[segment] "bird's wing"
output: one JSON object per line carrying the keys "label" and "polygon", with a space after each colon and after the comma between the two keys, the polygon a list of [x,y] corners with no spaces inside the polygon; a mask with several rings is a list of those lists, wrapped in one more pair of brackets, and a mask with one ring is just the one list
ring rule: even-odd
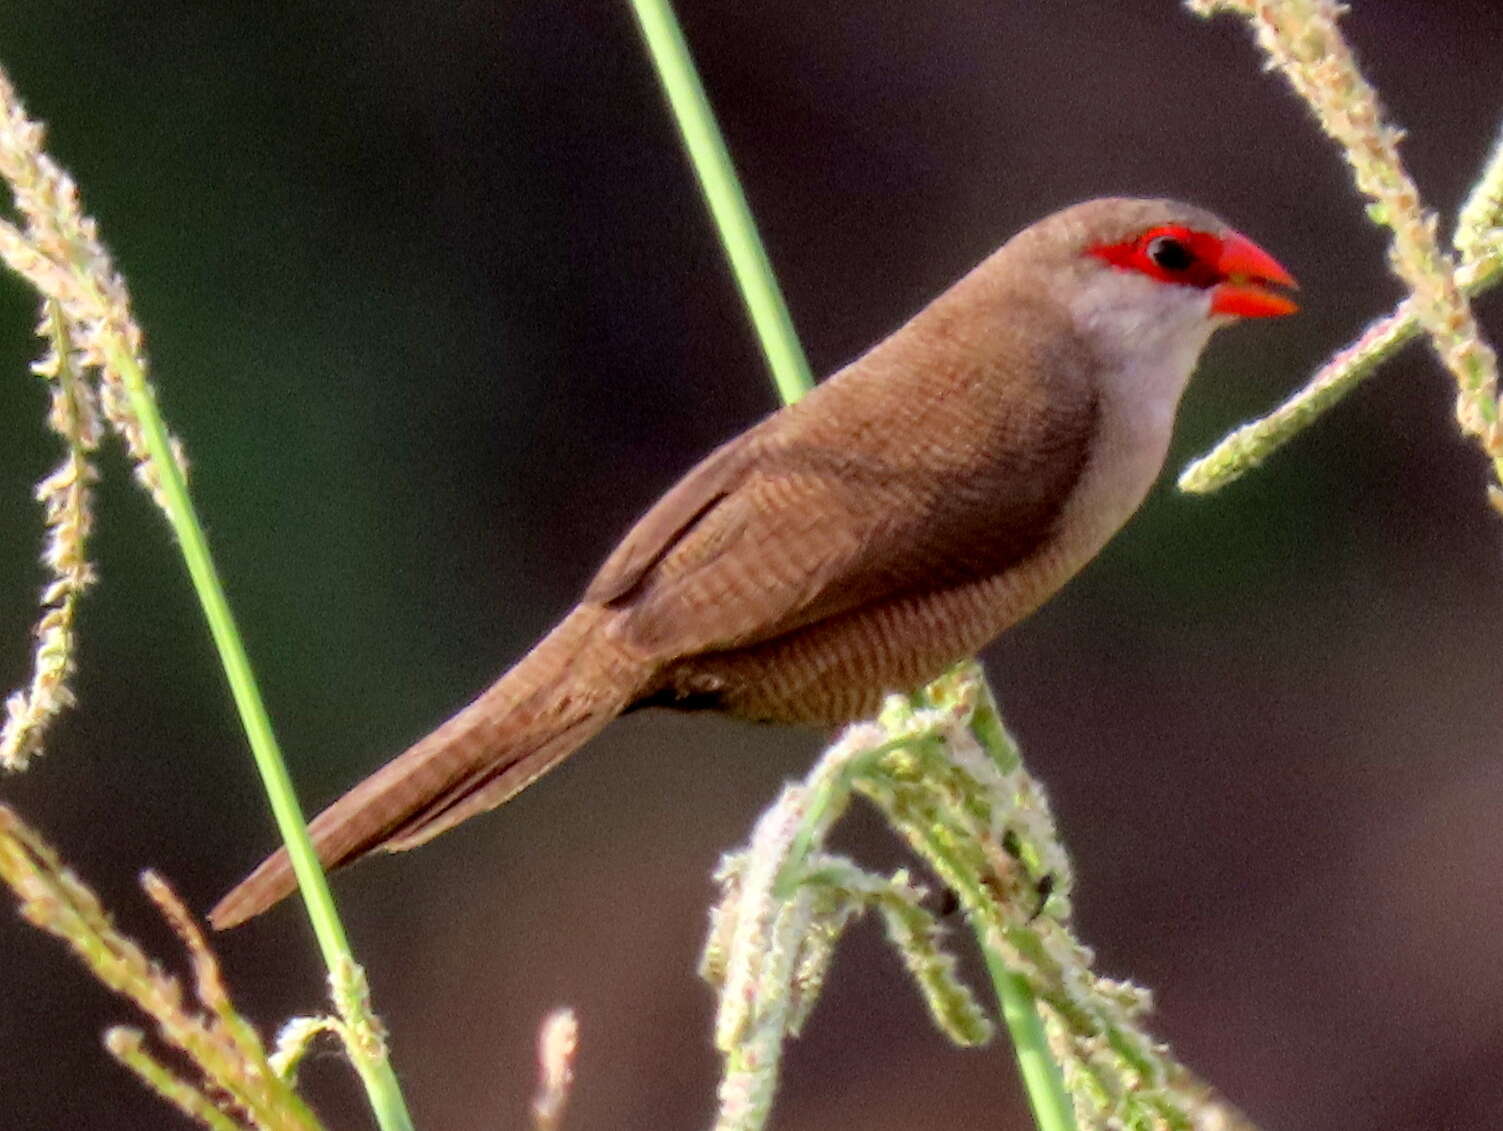
{"label": "bird's wing", "polygon": [[670,550],[682,540],[689,530],[745,481],[749,461],[748,434],[744,434],[722,445],[699,463],[642,516],[600,567],[583,597],[587,603],[616,604],[635,589]]}
{"label": "bird's wing", "polygon": [[854,381],[820,399],[821,390],[712,453],[640,520],[594,579],[584,599],[623,610],[614,625],[624,642],[663,658],[750,645],[833,615],[911,591],[935,589],[1004,570],[1039,547],[1084,466],[1095,421],[1095,398],[1088,380],[1001,383],[995,373],[953,374],[948,393],[882,406]]}

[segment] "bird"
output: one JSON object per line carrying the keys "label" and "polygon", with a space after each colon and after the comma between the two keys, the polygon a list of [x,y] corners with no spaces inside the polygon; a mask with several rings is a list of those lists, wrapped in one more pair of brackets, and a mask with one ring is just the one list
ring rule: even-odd
{"label": "bird", "polygon": [[[331,869],[376,852],[408,850],[516,795],[624,713],[651,706],[718,711],[745,719],[830,727],[871,716],[887,694],[912,690],[968,657],[1037,608],[1092,559],[1137,509],[1163,468],[1180,397],[1213,331],[1238,320],[1291,314],[1296,280],[1272,255],[1207,210],[1170,200],[1113,196],[1072,205],[1021,230],[888,337],[805,395],[715,449],[647,510],[605,560],[571,612],[475,700],[325,809],[308,827],[321,862]],[[296,886],[286,853],[279,849],[211,910],[210,923],[223,930],[263,912]]]}

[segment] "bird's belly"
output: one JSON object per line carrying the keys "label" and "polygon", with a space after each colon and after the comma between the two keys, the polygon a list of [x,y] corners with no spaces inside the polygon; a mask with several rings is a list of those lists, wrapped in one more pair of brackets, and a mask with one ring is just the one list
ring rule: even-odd
{"label": "bird's belly", "polygon": [[1074,571],[1050,555],[1042,555],[1004,573],[938,591],[916,593],[831,618],[751,647],[683,658],[664,669],[655,702],[712,707],[747,719],[833,726],[875,715],[887,693],[912,691],[974,653],[1043,602]]}

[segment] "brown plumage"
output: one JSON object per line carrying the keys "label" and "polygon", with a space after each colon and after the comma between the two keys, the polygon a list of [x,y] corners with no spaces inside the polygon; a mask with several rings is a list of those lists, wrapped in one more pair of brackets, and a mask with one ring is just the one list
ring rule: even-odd
{"label": "brown plumage", "polygon": [[[1038,606],[1088,560],[1135,509],[1162,465],[1177,399],[1210,331],[1233,316],[1284,313],[1293,306],[1261,285],[1293,282],[1272,259],[1206,212],[1169,201],[1109,199],[1068,208],[1020,233],[891,336],[791,407],[779,411],[713,452],[650,509],[603,564],[577,608],[474,702],[322,812],[309,827],[320,857],[331,869],[376,850],[408,849],[513,796],[627,710],[650,705],[716,709],[745,718],[828,725],[868,716],[888,691],[912,689],[976,650]],[[222,929],[258,913],[293,890],[292,870],[280,850],[220,902],[210,917]]]}

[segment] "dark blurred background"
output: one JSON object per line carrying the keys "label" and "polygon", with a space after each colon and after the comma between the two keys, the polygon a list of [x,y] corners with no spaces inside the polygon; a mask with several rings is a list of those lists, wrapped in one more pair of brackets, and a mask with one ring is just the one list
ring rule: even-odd
{"label": "dark blurred background", "polygon": [[[193,455],[195,494],[307,806],[321,805],[467,699],[561,615],[629,521],[707,449],[769,410],[773,395],[625,3],[56,4],[19,0],[0,31],[0,55],[132,282],[168,418]],[[1416,345],[1256,475],[1209,499],[1159,489],[1127,531],[1062,596],[988,652],[987,664],[1035,770],[1047,781],[1079,869],[1078,924],[1107,972],[1155,987],[1158,1033],[1268,1129],[1489,1127],[1503,1120],[1503,863],[1502,524],[1484,507],[1482,462],[1453,429],[1451,379]],[[826,373],[863,350],[1021,225],[1070,201],[1107,193],[1167,193],[1215,208],[1280,256],[1305,284],[1300,317],[1219,334],[1184,405],[1170,470],[1276,400],[1400,295],[1338,157],[1230,17],[1203,23],[1166,1],[903,3],[685,0],[682,14],[815,368]],[[360,867],[336,883],[420,1126],[444,1130],[524,1125],[537,1021],[557,1003],[578,1008],[583,1042],[570,1129],[702,1128],[713,1110],[712,996],[694,975],[716,859],[821,745],[814,734],[647,713],[622,722],[521,800],[422,851]],[[93,548],[103,580],[83,609],[79,700],[35,770],[0,787],[154,949],[176,951],[134,886],[140,868],[160,868],[203,910],[275,841],[264,803],[178,555],[111,444]],[[1006,1046],[960,1053],[940,1039],[872,923],[847,938],[807,1035],[791,1047],[776,1128],[1028,1127]],[[99,1029],[133,1014],[86,979],[57,943],[0,912],[0,1126],[131,1129],[180,1123],[99,1050]],[[1451,215],[1485,156],[1502,108],[1497,1],[1367,0],[1346,26],[1395,118],[1412,131],[1404,153],[1432,204]],[[7,278],[1,334],[0,683],[24,678],[41,528],[28,491],[57,456],[31,360],[33,299]],[[219,941],[238,1000],[265,1027],[324,1006],[322,974],[299,908],[291,905]],[[331,1128],[366,1126],[358,1090],[338,1058],[325,1054],[304,1075]],[[874,865],[901,858],[885,831],[858,815],[841,839]]]}

